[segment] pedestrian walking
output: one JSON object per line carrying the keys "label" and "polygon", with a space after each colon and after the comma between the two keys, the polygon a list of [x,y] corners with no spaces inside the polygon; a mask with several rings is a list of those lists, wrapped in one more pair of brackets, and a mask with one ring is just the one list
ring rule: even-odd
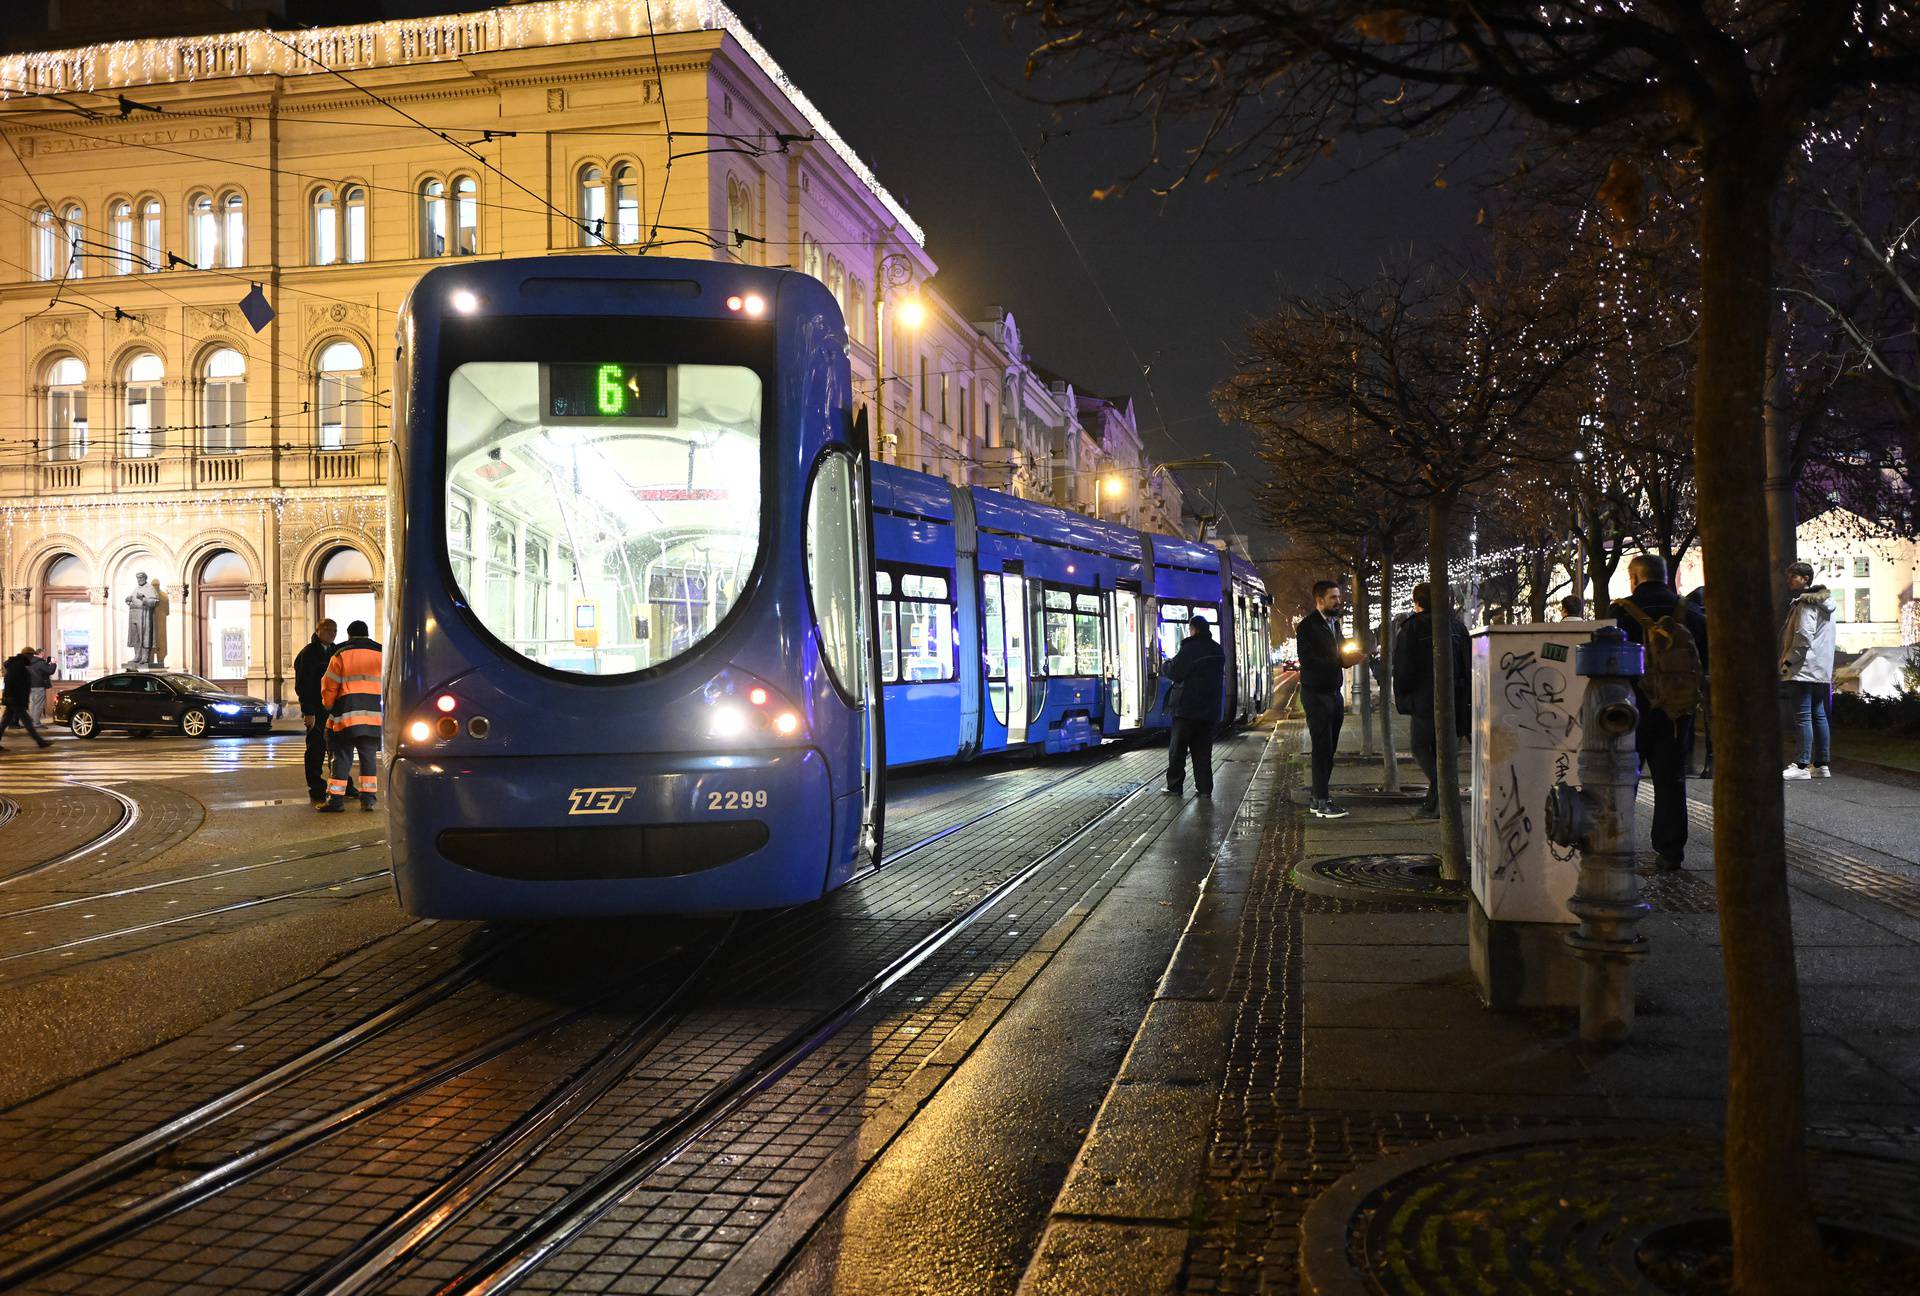
{"label": "pedestrian walking", "polygon": [[1645,649],[1643,673],[1634,686],[1639,713],[1635,744],[1653,787],[1654,798],[1651,837],[1658,869],[1674,871],[1683,867],[1688,828],[1685,786],[1695,712],[1704,676],[1708,630],[1703,616],[1682,601],[1669,585],[1665,561],[1657,555],[1641,554],[1630,560],[1628,571],[1634,587],[1630,596],[1612,604],[1620,630]]}
{"label": "pedestrian walking", "polygon": [[55,663],[45,652],[31,656],[28,666],[31,684],[29,707],[29,714],[37,721],[45,719],[47,714],[45,708],[46,699],[57,670]]}
{"label": "pedestrian walking", "polygon": [[1312,782],[1310,808],[1315,817],[1343,818],[1348,812],[1331,801],[1329,786],[1337,746],[1344,719],[1344,671],[1360,659],[1360,645],[1343,637],[1339,620],[1343,599],[1338,583],[1324,579],[1313,586],[1314,611],[1300,621],[1296,628],[1296,644],[1300,662],[1300,695],[1310,737]]}
{"label": "pedestrian walking", "polygon": [[382,713],[383,646],[370,637],[367,623],[357,620],[348,624],[348,638],[334,649],[321,682],[321,700],[325,713],[332,764],[325,803],[318,808],[323,812],[343,812],[349,777],[357,755],[360,769],[354,789],[364,811],[375,810]]}
{"label": "pedestrian walking", "polygon": [[[1430,606],[1431,586],[1421,581],[1412,588],[1414,611],[1402,626],[1394,645],[1393,679],[1397,711],[1410,717],[1411,745],[1414,756],[1428,783],[1425,799],[1412,813],[1413,819],[1438,819],[1440,790],[1437,762],[1433,644],[1434,630]],[[1452,619],[1450,639],[1453,665],[1454,723],[1455,742],[1468,735],[1471,715],[1470,638],[1466,626],[1456,617]]]}
{"label": "pedestrian walking", "polygon": [[327,803],[328,727],[321,689],[337,636],[337,623],[329,617],[317,623],[309,644],[303,647],[294,660],[295,691],[305,731],[304,771],[311,801],[316,810]]}
{"label": "pedestrian walking", "polygon": [[1171,715],[1167,793],[1182,794],[1186,762],[1191,758],[1197,796],[1210,799],[1213,785],[1211,750],[1214,731],[1220,717],[1223,696],[1224,650],[1212,637],[1209,621],[1198,615],[1189,618],[1189,634],[1175,656],[1163,664],[1162,674],[1174,684],[1167,708]]}
{"label": "pedestrian walking", "polygon": [[31,695],[34,675],[31,664],[36,658],[36,649],[29,645],[0,665],[0,737],[11,727],[18,726],[41,748],[49,747],[50,743],[41,736],[30,712]]}
{"label": "pedestrian walking", "polygon": [[1784,767],[1783,778],[1790,780],[1830,777],[1830,712],[1837,608],[1826,585],[1815,583],[1815,571],[1809,563],[1795,562],[1788,567],[1788,584],[1792,596],[1782,635],[1780,678],[1793,689],[1800,733],[1798,759]]}
{"label": "pedestrian walking", "polygon": [[[1703,673],[1699,703],[1695,715],[1695,733],[1705,749],[1702,765],[1697,777],[1708,781],[1714,777],[1714,749],[1711,725],[1711,674],[1709,670]],[[1705,586],[1699,586],[1686,596],[1686,603],[1701,617],[1703,624],[1706,617]],[[1709,665],[1703,657],[1703,666]]]}
{"label": "pedestrian walking", "polygon": [[1569,595],[1560,599],[1558,605],[1561,620],[1568,621],[1585,619],[1585,600],[1579,595]]}

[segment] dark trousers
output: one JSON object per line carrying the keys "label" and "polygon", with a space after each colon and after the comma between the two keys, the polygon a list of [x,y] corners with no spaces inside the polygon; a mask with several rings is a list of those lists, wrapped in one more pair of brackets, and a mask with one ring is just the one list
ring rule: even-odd
{"label": "dark trousers", "polygon": [[1676,722],[1664,712],[1649,708],[1644,709],[1635,742],[1655,795],[1650,839],[1655,852],[1669,861],[1683,861],[1688,835],[1686,784],[1694,721],[1690,715]]}
{"label": "dark trousers", "polygon": [[1303,690],[1300,695],[1306,717],[1311,746],[1312,797],[1316,800],[1329,800],[1329,785],[1337,746],[1344,719],[1344,699],[1338,690]]}
{"label": "dark trousers", "polygon": [[305,730],[304,771],[310,797],[317,800],[327,796],[328,734],[324,716],[314,716],[312,728]]}
{"label": "dark trousers", "polygon": [[27,704],[23,702],[8,702],[0,710],[0,737],[10,727],[20,727],[37,743],[44,744],[46,741],[39,733]]}
{"label": "dark trousers", "polygon": [[359,796],[373,796],[377,790],[377,772],[381,737],[377,729],[370,733],[357,732],[369,726],[359,726],[354,730],[330,735],[329,744],[332,755],[332,770],[327,792],[334,797],[345,797],[357,753],[360,772],[354,788]]}
{"label": "dark trousers", "polygon": [[1209,796],[1213,787],[1212,750],[1214,724],[1210,719],[1175,717],[1171,723],[1167,787],[1175,791],[1182,789],[1187,758],[1191,755],[1196,791]]}
{"label": "dark trousers", "polygon": [[1437,764],[1437,748],[1434,721],[1431,711],[1424,712],[1417,710],[1410,716],[1410,741],[1412,754],[1427,780],[1427,790],[1424,803],[1427,808],[1437,808],[1439,798]]}

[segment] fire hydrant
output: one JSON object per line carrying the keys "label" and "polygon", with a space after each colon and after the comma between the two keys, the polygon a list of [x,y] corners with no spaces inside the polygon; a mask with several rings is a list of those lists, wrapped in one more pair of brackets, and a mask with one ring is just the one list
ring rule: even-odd
{"label": "fire hydrant", "polygon": [[1588,1043],[1621,1042],[1631,1033],[1634,1016],[1632,965],[1646,954],[1646,938],[1636,933],[1637,924],[1648,911],[1634,867],[1634,823],[1639,763],[1634,739],[1639,716],[1633,683],[1643,672],[1644,651],[1615,626],[1601,629],[1575,651],[1575,673],[1589,680],[1581,713],[1582,743],[1576,766],[1581,786],[1556,785],[1549,794],[1546,815],[1548,840],[1581,851],[1577,887],[1567,906],[1581,922],[1565,939],[1582,963],[1581,1036]]}

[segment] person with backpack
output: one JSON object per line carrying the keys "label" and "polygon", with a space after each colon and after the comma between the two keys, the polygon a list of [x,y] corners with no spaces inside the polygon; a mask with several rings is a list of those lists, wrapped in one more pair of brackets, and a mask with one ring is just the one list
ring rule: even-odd
{"label": "person with backpack", "polygon": [[1182,794],[1186,761],[1190,755],[1198,797],[1211,798],[1213,784],[1212,739],[1219,720],[1223,695],[1224,649],[1212,638],[1210,622],[1196,614],[1189,621],[1190,632],[1176,656],[1163,665],[1163,675],[1173,682],[1177,695],[1169,694],[1168,709],[1171,713],[1167,793]]}
{"label": "person with backpack", "polygon": [[1664,559],[1643,553],[1630,560],[1628,571],[1634,587],[1630,596],[1612,604],[1620,630],[1645,650],[1643,674],[1634,686],[1639,714],[1635,745],[1653,787],[1654,803],[1651,838],[1659,870],[1682,869],[1688,834],[1686,784],[1694,716],[1701,695],[1707,651],[1707,626],[1703,615],[1681,600],[1669,584]]}
{"label": "person with backpack", "polygon": [[[1415,820],[1439,819],[1439,787],[1437,770],[1437,738],[1434,721],[1435,703],[1432,613],[1430,609],[1431,585],[1420,581],[1410,592],[1415,611],[1402,623],[1394,642],[1392,672],[1396,711],[1410,717],[1412,754],[1429,782],[1425,799],[1411,814]],[[1453,620],[1451,639],[1453,666],[1454,724],[1456,741],[1469,733],[1471,718],[1471,646],[1467,628],[1456,616]]]}
{"label": "person with backpack", "polygon": [[1814,584],[1815,571],[1809,563],[1795,562],[1787,568],[1791,601],[1782,634],[1780,677],[1793,691],[1800,731],[1798,759],[1784,768],[1783,778],[1790,780],[1830,777],[1830,710],[1835,646],[1835,616],[1837,608],[1826,585]]}

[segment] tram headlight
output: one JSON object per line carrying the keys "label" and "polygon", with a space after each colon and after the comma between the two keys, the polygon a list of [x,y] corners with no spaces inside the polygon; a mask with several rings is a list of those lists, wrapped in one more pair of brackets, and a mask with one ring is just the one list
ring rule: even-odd
{"label": "tram headlight", "polygon": [[407,734],[410,741],[421,743],[429,741],[432,735],[432,728],[426,720],[415,720],[408,725]]}
{"label": "tram headlight", "polygon": [[791,736],[798,732],[800,722],[796,713],[789,711],[778,715],[774,722],[775,731],[782,736]]}
{"label": "tram headlight", "polygon": [[480,302],[478,297],[471,289],[457,288],[449,296],[449,304],[457,311],[463,314],[473,314],[480,308]]}
{"label": "tram headlight", "polygon": [[747,727],[747,717],[740,708],[728,704],[715,708],[711,718],[710,727],[712,735],[719,738],[734,738],[743,734]]}
{"label": "tram headlight", "polygon": [[744,313],[749,317],[758,318],[764,315],[766,310],[766,300],[757,293],[747,293],[743,299]]}

